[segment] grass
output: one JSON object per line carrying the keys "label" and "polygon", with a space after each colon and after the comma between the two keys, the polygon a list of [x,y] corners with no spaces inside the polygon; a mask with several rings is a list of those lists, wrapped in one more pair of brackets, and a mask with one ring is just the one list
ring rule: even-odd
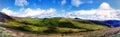
{"label": "grass", "polygon": [[22,24],[18,22],[12,21],[7,21],[5,24],[6,26],[11,27],[20,27]]}
{"label": "grass", "polygon": [[81,28],[89,30],[98,30],[107,28],[109,27],[98,25],[99,24],[95,24],[89,21],[83,20],[78,21],[73,19],[62,19],[62,23],[63,21],[72,23],[73,25],[79,28]]}
{"label": "grass", "polygon": [[81,20],[77,20],[69,18],[47,18],[43,19],[35,18],[20,18],[18,21],[18,19],[15,21],[8,21],[6,22],[6,26],[10,27],[14,27],[21,28],[20,30],[23,30],[31,32],[36,32],[43,33],[47,33],[47,31],[50,32],[62,33],[73,32],[73,33],[76,32],[81,32],[85,31],[83,32],[87,31],[91,31],[92,29],[92,31],[105,29],[109,27],[102,25],[100,25],[96,24],[89,21]]}
{"label": "grass", "polygon": [[24,29],[22,30],[26,30],[32,32],[43,32],[49,29],[46,27],[39,27],[31,25],[26,25],[20,28]]}

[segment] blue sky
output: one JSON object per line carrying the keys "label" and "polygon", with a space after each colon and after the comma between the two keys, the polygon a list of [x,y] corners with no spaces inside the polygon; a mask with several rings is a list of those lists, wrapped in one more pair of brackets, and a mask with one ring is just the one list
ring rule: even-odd
{"label": "blue sky", "polygon": [[[5,13],[11,16],[26,17],[37,17],[41,18],[50,17],[68,17],[73,18],[78,17],[76,18],[91,19],[95,19],[95,17],[97,21],[99,19],[104,20],[108,20],[105,18],[112,19],[119,19],[119,15],[120,11],[119,12],[120,6],[120,0],[0,0],[0,11]],[[100,17],[97,17],[98,16]]]}
{"label": "blue sky", "polygon": [[[63,0],[24,0],[27,1],[27,6],[26,3],[25,5],[23,1],[23,6],[21,5],[22,6],[18,5],[15,5],[15,0],[0,0],[0,4],[1,2],[0,6],[0,10],[3,8],[7,8],[8,6],[11,10],[19,10],[21,8],[33,8],[31,9],[38,8],[45,9],[54,8],[59,10],[63,9],[67,10],[69,7],[70,9],[69,10],[85,10],[94,9],[98,8],[101,3],[106,2],[110,4],[112,8],[119,9],[120,9],[119,5],[120,6],[119,4],[120,2],[119,3],[120,0],[80,0],[81,4],[80,3],[78,7],[76,7],[76,6],[71,4],[71,1],[73,0],[65,0],[66,2],[63,6],[62,3]],[[19,0],[21,1],[23,0]],[[86,7],[87,7],[87,8],[86,9]],[[13,9],[13,8],[14,8],[15,9]]]}

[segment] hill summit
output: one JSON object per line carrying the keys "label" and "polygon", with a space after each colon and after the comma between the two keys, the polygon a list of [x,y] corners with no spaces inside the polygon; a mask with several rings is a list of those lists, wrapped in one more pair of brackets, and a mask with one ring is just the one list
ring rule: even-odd
{"label": "hill summit", "polygon": [[0,12],[0,22],[4,22],[4,21],[12,19],[13,18],[9,16],[2,12]]}

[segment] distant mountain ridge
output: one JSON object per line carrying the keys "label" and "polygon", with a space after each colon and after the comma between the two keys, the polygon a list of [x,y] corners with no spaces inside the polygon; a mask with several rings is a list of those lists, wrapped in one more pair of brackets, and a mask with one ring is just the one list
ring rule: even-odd
{"label": "distant mountain ridge", "polygon": [[120,20],[106,20],[102,22],[110,25],[112,26],[110,27],[119,27],[120,25]]}
{"label": "distant mountain ridge", "polygon": [[[96,20],[91,20],[89,21],[93,22],[97,24],[101,24],[111,27],[119,27],[120,25],[120,20],[106,20],[102,21]],[[75,18],[76,20],[80,20],[80,18]]]}

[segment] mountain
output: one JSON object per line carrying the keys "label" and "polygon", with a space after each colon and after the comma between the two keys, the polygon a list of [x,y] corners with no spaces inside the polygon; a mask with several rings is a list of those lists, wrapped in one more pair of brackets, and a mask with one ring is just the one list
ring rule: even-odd
{"label": "mountain", "polygon": [[3,22],[7,21],[8,20],[13,20],[13,18],[9,16],[2,12],[0,12],[0,21]]}
{"label": "mountain", "polygon": [[106,20],[102,22],[110,25],[112,26],[110,27],[119,27],[120,25],[120,20]]}
{"label": "mountain", "polygon": [[[96,24],[100,25],[104,25],[110,27],[111,27],[111,25],[107,23],[105,23],[105,21],[93,20],[86,20]],[[73,19],[78,20],[83,20],[85,19],[75,18]]]}
{"label": "mountain", "polygon": [[104,25],[110,27],[111,27],[111,25],[107,23],[102,22],[104,21],[93,20],[89,20],[92,22],[96,24]]}
{"label": "mountain", "polygon": [[[120,25],[120,20],[101,20],[103,21],[97,20],[88,20],[96,24],[104,25],[112,28],[113,27],[119,27]],[[74,18],[74,19],[79,20],[84,20],[79,18]]]}

